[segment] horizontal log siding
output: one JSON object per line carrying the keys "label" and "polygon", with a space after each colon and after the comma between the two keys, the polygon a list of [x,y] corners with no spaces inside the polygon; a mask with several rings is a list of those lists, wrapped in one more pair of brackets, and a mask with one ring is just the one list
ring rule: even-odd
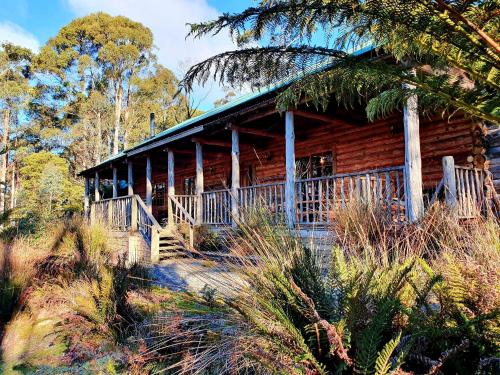
{"label": "horizontal log siding", "polygon": [[[363,126],[340,125],[334,122],[327,124],[312,120],[299,119],[296,125],[296,159],[315,153],[334,151],[334,166],[336,173],[349,173],[404,164],[404,141],[402,117],[398,115]],[[472,133],[473,123],[469,120],[457,118],[450,122],[440,119],[421,119],[421,126],[420,130],[424,188],[434,188],[442,176],[441,160],[443,156],[452,155],[458,165],[465,165],[467,156],[472,154]],[[285,145],[283,140],[266,140],[268,147],[261,146],[257,152],[245,139],[248,135],[241,133],[240,138],[240,161],[243,187],[247,180],[244,175],[253,164],[258,184],[285,180]],[[204,156],[204,173],[205,187],[220,186],[230,179],[231,171],[230,149],[222,149],[218,157]],[[187,155],[178,155],[175,159],[175,176],[176,194],[184,194],[183,185],[184,178],[195,177],[195,144],[192,145],[193,153],[191,161]],[[135,183],[135,192],[144,198],[145,194],[145,186],[144,173],[139,173]],[[153,164],[153,179],[155,183],[167,181],[167,173],[159,173]],[[230,141],[230,131],[223,133],[226,141]]]}

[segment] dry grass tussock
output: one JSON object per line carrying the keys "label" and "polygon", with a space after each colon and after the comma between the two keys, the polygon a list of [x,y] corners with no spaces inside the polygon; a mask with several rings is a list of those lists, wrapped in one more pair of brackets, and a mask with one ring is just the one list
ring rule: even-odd
{"label": "dry grass tussock", "polygon": [[441,206],[432,207],[420,224],[397,227],[388,221],[384,213],[376,207],[359,207],[350,207],[342,213],[335,228],[337,241],[326,265],[315,249],[308,249],[295,234],[273,225],[264,215],[257,225],[241,225],[234,237],[229,241],[232,257],[219,267],[241,273],[243,281],[227,280],[232,293],[218,292],[208,286],[200,297],[185,296],[163,313],[150,328],[157,335],[150,349],[160,353],[168,364],[170,373],[218,374],[223,373],[279,373],[296,374],[359,373],[363,374],[426,373],[488,374],[500,370],[499,347],[500,272],[499,268],[500,246],[498,224],[489,218],[462,226]]}
{"label": "dry grass tussock", "polygon": [[137,267],[131,270],[125,268],[122,263],[115,265],[111,263],[111,250],[106,245],[107,233],[104,227],[89,226],[80,220],[75,220],[59,223],[35,240],[27,239],[17,239],[11,245],[3,247],[4,260],[2,266],[3,285],[10,283],[16,285],[17,293],[14,299],[3,290],[2,298],[9,299],[12,307],[11,316],[4,316],[5,325],[1,347],[3,364],[0,369],[5,373],[25,373],[55,369],[74,371],[99,371],[103,368],[111,370],[126,366],[133,356],[133,350],[120,344],[133,328],[135,318],[140,318],[128,305],[127,296],[131,282],[129,276]]}

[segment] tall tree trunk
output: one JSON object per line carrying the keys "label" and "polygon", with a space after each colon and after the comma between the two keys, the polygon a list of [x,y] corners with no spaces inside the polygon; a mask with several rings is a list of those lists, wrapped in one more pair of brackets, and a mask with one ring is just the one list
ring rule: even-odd
{"label": "tall tree trunk", "polygon": [[118,154],[119,150],[119,146],[120,124],[120,120],[122,107],[123,91],[121,80],[118,80],[117,85],[115,99],[115,113],[114,126],[113,149],[113,155]]}
{"label": "tall tree trunk", "polygon": [[94,160],[95,158],[95,164],[99,164],[101,162],[102,148],[102,125],[101,114],[99,111],[97,114],[97,127],[96,142],[96,146]]}
{"label": "tall tree trunk", "polygon": [[14,160],[11,165],[12,165],[11,176],[10,203],[10,208],[11,210],[15,208],[16,202],[16,166]]}
{"label": "tall tree trunk", "polygon": [[8,154],[7,149],[9,144],[10,118],[11,114],[10,109],[6,108],[3,113],[3,126],[2,149],[2,153],[0,157],[0,213],[3,213],[5,210],[5,204],[6,182],[7,168]]}
{"label": "tall tree trunk", "polygon": [[124,144],[124,150],[128,149],[128,129],[125,129],[124,134],[124,138],[123,142],[124,140],[123,146]]}
{"label": "tall tree trunk", "polygon": [[128,86],[127,90],[126,107],[124,113],[124,149],[128,149],[128,140],[129,126],[130,126],[129,122],[131,106],[131,98],[132,94],[131,93],[130,80]]}

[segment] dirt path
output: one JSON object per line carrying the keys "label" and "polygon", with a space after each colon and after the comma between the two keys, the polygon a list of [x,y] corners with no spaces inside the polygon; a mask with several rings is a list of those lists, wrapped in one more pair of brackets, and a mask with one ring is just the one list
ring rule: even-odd
{"label": "dirt path", "polygon": [[159,264],[153,265],[151,275],[157,285],[166,287],[175,291],[189,291],[198,293],[207,285],[212,288],[215,288],[222,296],[229,297],[234,296],[244,284],[242,278],[235,269],[230,269],[226,266],[220,263],[213,261],[194,259],[171,259],[173,260],[163,261]]}

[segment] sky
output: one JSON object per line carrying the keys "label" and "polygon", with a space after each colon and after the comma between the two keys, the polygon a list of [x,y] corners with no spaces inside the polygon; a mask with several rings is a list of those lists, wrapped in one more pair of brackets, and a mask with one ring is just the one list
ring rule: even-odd
{"label": "sky", "polygon": [[[122,15],[142,23],[153,31],[159,62],[169,68],[179,77],[191,65],[217,53],[236,48],[227,34],[195,40],[185,39],[188,29],[185,23],[211,20],[223,12],[238,12],[253,4],[254,0],[0,0],[0,41],[8,41],[37,50],[62,27],[74,19],[96,11],[103,11],[113,15]],[[194,103],[204,110],[211,109],[214,101],[224,95],[223,90],[214,82],[202,88],[197,88],[193,93]]]}

